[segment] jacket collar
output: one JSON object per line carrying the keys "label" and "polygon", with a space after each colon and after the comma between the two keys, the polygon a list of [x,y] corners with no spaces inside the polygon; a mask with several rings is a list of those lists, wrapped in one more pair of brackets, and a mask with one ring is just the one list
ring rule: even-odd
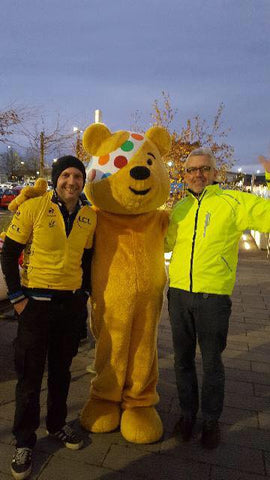
{"label": "jacket collar", "polygon": [[188,195],[192,197],[197,199],[198,201],[203,198],[206,194],[214,194],[218,193],[219,190],[220,192],[220,187],[218,183],[216,182],[212,184],[205,187],[204,189],[199,195],[194,193],[192,190],[188,189],[187,191]]}

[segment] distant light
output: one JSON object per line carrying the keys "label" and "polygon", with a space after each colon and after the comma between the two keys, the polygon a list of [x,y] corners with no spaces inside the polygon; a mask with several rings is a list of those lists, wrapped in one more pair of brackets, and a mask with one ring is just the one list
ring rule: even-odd
{"label": "distant light", "polygon": [[20,165],[24,165],[25,162],[23,161],[19,162],[22,164]]}
{"label": "distant light", "polygon": [[242,237],[242,238],[244,241],[247,240],[247,235],[243,234]]}
{"label": "distant light", "polygon": [[57,158],[55,158],[54,157],[53,162],[56,162],[57,160]]}
{"label": "distant light", "polygon": [[75,132],[79,131],[79,128],[75,126],[74,128],[73,126],[73,132]]}
{"label": "distant light", "polygon": [[100,109],[96,109],[94,113],[94,122],[97,123],[101,123],[102,121],[102,113]]}
{"label": "distant light", "polygon": [[38,171],[36,171],[37,176],[40,172]]}
{"label": "distant light", "polygon": [[164,255],[165,265],[168,266],[170,265],[171,255],[172,257],[172,252],[166,252]]}
{"label": "distant light", "polygon": [[172,163],[174,162],[170,161],[166,164],[170,167],[174,164]]}
{"label": "distant light", "polygon": [[260,170],[257,170],[256,173],[259,174],[260,172]]}
{"label": "distant light", "polygon": [[6,147],[9,149],[12,147],[9,145]]}
{"label": "distant light", "polygon": [[238,167],[238,172],[241,172],[242,170],[241,166],[239,169]]}
{"label": "distant light", "polygon": [[247,250],[249,250],[251,247],[249,243],[248,242],[244,242],[244,248]]}

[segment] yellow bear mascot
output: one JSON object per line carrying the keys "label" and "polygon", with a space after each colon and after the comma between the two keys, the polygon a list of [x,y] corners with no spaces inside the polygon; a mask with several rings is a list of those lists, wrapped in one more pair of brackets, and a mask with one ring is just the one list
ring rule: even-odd
{"label": "yellow bear mascot", "polygon": [[120,425],[121,433],[126,440],[136,443],[151,443],[159,440],[163,432],[162,422],[155,408],[159,398],[156,389],[158,378],[157,347],[157,332],[166,278],[164,262],[164,238],[168,224],[167,212],[158,209],[167,199],[170,187],[169,178],[162,157],[170,149],[171,139],[166,130],[160,127],[152,127],[144,134],[121,131],[113,133],[103,124],[92,124],[85,131],[83,137],[83,148],[92,155],[88,170],[88,181],[85,188],[86,196],[97,209],[97,222],[92,269],[92,302],[91,325],[96,341],[95,376],[91,382],[90,396],[81,413],[81,425],[92,432],[107,432],[115,430]]}

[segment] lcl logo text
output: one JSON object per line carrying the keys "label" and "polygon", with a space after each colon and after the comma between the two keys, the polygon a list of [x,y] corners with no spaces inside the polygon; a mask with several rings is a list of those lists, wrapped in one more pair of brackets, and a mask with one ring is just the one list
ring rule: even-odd
{"label": "lcl logo text", "polygon": [[78,218],[79,222],[80,222],[90,225],[91,223],[89,218],[85,217],[78,216],[80,217]]}

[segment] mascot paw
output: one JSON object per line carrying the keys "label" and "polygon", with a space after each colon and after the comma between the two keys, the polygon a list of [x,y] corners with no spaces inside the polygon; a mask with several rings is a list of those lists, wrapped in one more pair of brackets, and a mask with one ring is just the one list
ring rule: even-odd
{"label": "mascot paw", "polygon": [[101,433],[110,432],[114,430],[119,427],[120,421],[120,405],[114,402],[104,401],[102,400],[90,399],[83,408],[81,412],[80,418],[80,422],[83,428],[94,433]]}
{"label": "mascot paw", "polygon": [[122,413],[121,424],[121,432],[124,438],[128,441],[133,443],[144,444],[157,442],[161,437],[163,433],[163,428],[161,420],[158,413],[154,407],[137,407],[133,408],[127,409]]}
{"label": "mascot paw", "polygon": [[38,179],[37,179],[33,187],[29,186],[27,186],[22,189],[20,194],[13,200],[9,203],[8,209],[12,212],[16,212],[19,206],[23,203],[30,198],[34,198],[40,196],[42,196],[47,190],[47,181],[44,179],[40,178]]}

